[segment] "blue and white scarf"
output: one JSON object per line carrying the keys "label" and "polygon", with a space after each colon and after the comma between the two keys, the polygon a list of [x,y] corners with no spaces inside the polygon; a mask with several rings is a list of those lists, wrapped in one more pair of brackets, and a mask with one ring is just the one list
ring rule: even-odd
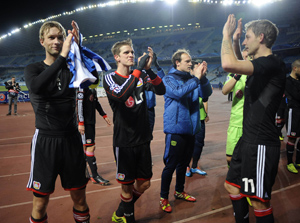
{"label": "blue and white scarf", "polygon": [[73,76],[69,85],[69,88],[79,88],[77,87],[85,88],[95,83],[94,82],[98,79],[91,73],[96,70],[100,72],[103,71],[107,71],[111,69],[110,65],[100,56],[82,45],[82,35],[79,33],[80,38],[79,43],[80,41],[79,47],[73,37],[71,47],[68,55],[67,62],[68,67],[73,74]]}

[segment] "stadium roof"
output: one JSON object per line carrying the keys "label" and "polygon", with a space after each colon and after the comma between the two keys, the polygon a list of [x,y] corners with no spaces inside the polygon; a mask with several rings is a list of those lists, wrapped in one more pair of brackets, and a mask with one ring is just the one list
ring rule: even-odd
{"label": "stadium roof", "polygon": [[[88,6],[91,3],[108,2],[106,1],[96,1],[92,0],[84,2],[76,0],[71,3],[55,3],[59,1],[52,1],[45,4],[44,8],[49,9],[49,12],[43,16],[38,13],[43,3],[39,1],[39,5],[34,1],[28,3],[31,5],[32,10],[26,10],[20,5],[18,6],[28,13],[47,18],[52,15],[58,15],[65,10],[71,13],[53,18],[53,20],[59,21],[67,29],[71,28],[70,23],[73,19],[79,24],[81,33],[86,37],[115,32],[124,32],[125,30],[129,33],[135,29],[139,29],[147,27],[157,27],[161,25],[186,25],[190,23],[199,23],[201,27],[223,26],[229,13],[235,13],[237,18],[242,17],[244,22],[254,19],[269,19],[276,23],[299,23],[299,17],[298,9],[299,4],[298,0],[284,0],[263,6],[259,8],[253,5],[240,5],[238,8],[235,4],[226,6],[219,4],[214,4],[217,0],[194,0],[199,2],[177,1],[176,4],[171,5],[161,1],[140,2],[137,0],[136,3],[115,5],[114,7],[89,7],[85,10],[71,11],[81,2]],[[42,49],[38,40],[38,31],[42,22],[30,26],[27,30],[22,28],[19,32],[4,39],[0,39],[0,56],[33,53]],[[210,4],[200,4],[199,1],[211,1]],[[18,13],[9,13],[18,18]],[[244,1],[235,1],[241,3]],[[128,2],[129,0],[123,1]]]}

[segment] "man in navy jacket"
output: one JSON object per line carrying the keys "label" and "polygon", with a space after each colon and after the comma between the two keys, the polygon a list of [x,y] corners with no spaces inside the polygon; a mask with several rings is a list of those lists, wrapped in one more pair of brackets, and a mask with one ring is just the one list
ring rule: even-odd
{"label": "man in navy jacket", "polygon": [[195,76],[191,76],[190,72],[192,64],[192,60],[188,50],[180,49],[173,54],[172,59],[173,67],[163,79],[163,81],[166,87],[166,92],[164,96],[165,101],[164,124],[164,131],[166,135],[165,142],[165,148],[164,159],[165,167],[162,173],[160,205],[163,211],[171,213],[172,209],[168,200],[169,191],[173,173],[176,168],[176,183],[174,195],[176,199],[182,199],[191,202],[195,202],[197,199],[184,192],[185,176],[186,167],[189,163],[193,152],[195,135],[200,129],[199,97],[206,98],[210,96],[212,92],[211,86],[205,75],[204,75],[207,69],[207,63],[204,61],[203,63],[196,65],[195,72]]}

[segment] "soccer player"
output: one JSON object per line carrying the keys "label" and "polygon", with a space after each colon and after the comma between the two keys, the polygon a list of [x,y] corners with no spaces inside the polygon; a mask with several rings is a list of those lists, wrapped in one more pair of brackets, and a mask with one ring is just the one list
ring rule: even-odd
{"label": "soccer player", "polygon": [[192,60],[188,50],[180,49],[173,54],[172,59],[173,67],[163,79],[166,87],[166,94],[164,95],[165,103],[164,119],[165,147],[164,157],[163,158],[165,166],[162,172],[161,180],[160,205],[162,210],[169,213],[172,212],[172,208],[169,203],[169,194],[170,186],[175,168],[176,170],[176,183],[174,195],[176,199],[180,199],[191,202],[195,202],[196,198],[188,194],[184,191],[185,177],[186,169],[191,159],[194,148],[195,134],[200,131],[199,97],[207,98],[211,95],[212,91],[210,83],[204,75],[207,69],[207,64],[204,60],[201,64],[197,64],[194,73],[194,77],[190,73],[192,64]]}
{"label": "soccer player", "polygon": [[300,144],[298,140],[296,154],[296,160],[293,164],[293,158],[294,150],[296,139],[300,137],[300,58],[292,63],[292,70],[290,76],[286,80],[286,84],[285,93],[287,100],[288,113],[287,118],[287,122],[286,127],[288,140],[286,145],[287,155],[287,169],[291,172],[297,174],[300,167]]}
{"label": "soccer player", "polygon": [[[221,51],[221,59],[223,69],[228,72],[249,75],[248,79],[246,83],[245,94],[243,124],[243,135],[238,142],[234,150],[225,184],[225,188],[229,193],[233,206],[236,222],[249,222],[249,206],[246,197],[250,197],[257,223],[274,223],[273,211],[270,203],[272,187],[274,183],[277,173],[280,154],[280,142],[275,124],[275,115],[278,109],[285,87],[285,64],[278,58],[273,55],[271,48],[275,41],[278,34],[277,26],[268,20],[255,20],[250,22],[245,25],[246,34],[243,43],[249,55],[253,55],[253,61],[242,60],[238,60],[234,52],[232,44],[232,37],[236,27],[236,20],[234,15],[230,13],[223,29],[223,37]],[[242,29],[242,20],[238,20],[238,27]]]}
{"label": "soccer player", "polygon": [[[232,91],[234,92],[232,105],[230,119],[228,128],[227,132],[226,153],[226,159],[229,168],[232,155],[235,147],[243,132],[242,125],[243,127],[243,117],[244,97],[244,93],[247,77],[246,75],[241,75],[237,74],[229,73],[226,81],[222,89],[222,93],[225,95]],[[245,50],[243,50],[242,54],[243,60],[247,60],[248,56],[248,52]]]}
{"label": "soccer player", "polygon": [[90,168],[92,174],[90,178],[94,184],[106,185],[110,182],[102,177],[98,173],[97,169],[97,164],[95,154],[95,129],[96,117],[95,112],[97,109],[98,113],[103,117],[109,127],[111,122],[107,115],[102,108],[102,107],[98,100],[97,93],[95,89],[85,88],[79,88],[77,95],[77,103],[78,109],[77,107],[78,121],[78,129],[82,136],[83,146],[85,154],[86,160]]}
{"label": "soccer player", "polygon": [[150,187],[150,180],[152,176],[152,164],[150,147],[150,143],[152,136],[149,124],[147,107],[145,95],[145,90],[149,90],[154,88],[155,94],[162,95],[165,93],[165,87],[160,77],[155,74],[150,68],[153,57],[153,52],[152,48],[148,47],[149,54],[144,53],[138,60],[137,68],[132,73],[130,69],[134,64],[134,51],[131,39],[116,42],[111,49],[117,64],[117,70],[105,76],[104,83],[104,88],[107,94],[108,100],[113,112],[114,133],[113,134],[113,147],[117,168],[116,179],[121,185],[121,201],[117,210],[113,213],[112,222],[123,222],[131,223],[135,222],[134,215],[134,204],[139,197]]}
{"label": "soccer player", "polygon": [[78,45],[78,35],[79,29],[76,23],[72,20],[72,25],[73,29],[68,31],[68,37],[61,24],[55,21],[47,21],[41,27],[39,33],[40,44],[45,48],[46,60],[28,65],[25,69],[25,80],[29,91],[31,103],[35,114],[35,122],[36,130],[32,140],[31,151],[31,168],[30,177],[27,186],[27,190],[33,191],[33,207],[30,219],[31,223],[44,222],[48,222],[46,209],[49,202],[50,194],[54,192],[56,178],[59,173],[62,186],[65,190],[70,191],[70,195],[73,202],[73,214],[75,222],[88,223],[90,218],[88,206],[86,200],[85,190],[88,179],[86,176],[86,165],[80,133],[78,132],[76,114],[75,110],[76,106],[76,90],[68,87],[73,75],[67,67],[66,59],[68,55],[73,37]]}

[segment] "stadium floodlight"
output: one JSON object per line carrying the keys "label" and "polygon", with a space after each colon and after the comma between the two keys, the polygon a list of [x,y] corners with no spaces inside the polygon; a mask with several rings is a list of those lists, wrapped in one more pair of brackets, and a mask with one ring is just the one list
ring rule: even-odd
{"label": "stadium floodlight", "polygon": [[173,5],[178,1],[176,0],[166,0],[167,3],[171,5]]}
{"label": "stadium floodlight", "polygon": [[232,5],[233,4],[233,0],[224,0],[223,3],[225,5]]}
{"label": "stadium floodlight", "polygon": [[273,2],[270,0],[252,0],[252,4],[253,4],[259,7],[266,4],[271,3]]}

